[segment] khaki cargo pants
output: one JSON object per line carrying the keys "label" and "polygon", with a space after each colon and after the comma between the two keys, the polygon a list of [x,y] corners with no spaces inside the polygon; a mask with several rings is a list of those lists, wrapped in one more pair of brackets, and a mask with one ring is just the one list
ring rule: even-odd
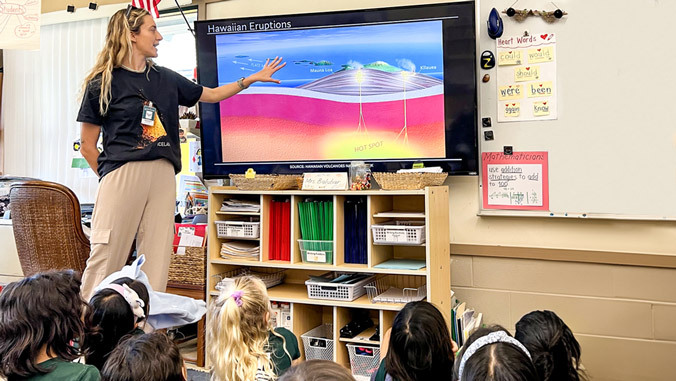
{"label": "khaki cargo pants", "polygon": [[154,291],[165,291],[168,277],[174,231],[174,217],[176,193],[174,168],[170,162],[164,159],[130,162],[104,176],[98,187],[92,219],[91,252],[82,279],[82,295],[88,302],[94,289],[105,277],[121,269],[126,263],[133,240],[136,238],[137,254],[145,254],[146,261],[142,268],[148,277]]}

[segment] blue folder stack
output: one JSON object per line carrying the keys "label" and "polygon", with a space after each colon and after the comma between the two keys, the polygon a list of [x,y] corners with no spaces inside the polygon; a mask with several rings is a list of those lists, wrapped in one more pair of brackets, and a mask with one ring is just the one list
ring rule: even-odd
{"label": "blue folder stack", "polygon": [[345,257],[344,259],[345,263],[362,264],[367,264],[367,227],[366,223],[367,219],[367,204],[365,196],[347,198],[344,204],[344,247]]}

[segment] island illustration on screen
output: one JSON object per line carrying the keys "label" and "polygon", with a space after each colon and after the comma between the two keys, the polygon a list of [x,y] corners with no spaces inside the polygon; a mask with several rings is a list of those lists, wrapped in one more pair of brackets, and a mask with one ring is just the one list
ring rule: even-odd
{"label": "island illustration on screen", "polygon": [[220,103],[221,146],[223,162],[239,162],[374,159],[445,158],[445,147],[442,21],[423,21],[232,34],[216,35],[217,68],[219,85],[230,83],[260,70],[267,59],[282,56],[287,65],[274,75],[282,84],[259,83]]}

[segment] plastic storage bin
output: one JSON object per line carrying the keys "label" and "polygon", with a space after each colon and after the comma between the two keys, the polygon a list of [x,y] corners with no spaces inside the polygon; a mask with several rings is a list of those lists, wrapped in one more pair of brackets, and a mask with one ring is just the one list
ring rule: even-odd
{"label": "plastic storage bin", "polygon": [[218,238],[250,238],[255,239],[260,237],[260,222],[252,222],[232,220],[228,220],[226,221],[215,221],[217,229],[217,234]]}
{"label": "plastic storage bin", "polygon": [[[311,279],[306,281],[305,283],[308,289],[308,297],[312,299],[323,299],[349,301],[353,301],[366,293],[364,286],[376,280],[373,274],[363,274],[368,276],[367,277],[353,284],[346,284],[315,281]],[[330,275],[334,278],[345,273],[327,273],[322,276]]]}
{"label": "plastic storage bin", "polygon": [[333,241],[305,240],[298,239],[298,241],[301,252],[302,259],[302,263],[333,264]]}
{"label": "plastic storage bin", "polygon": [[378,370],[380,359],[380,348],[376,346],[353,344],[346,344],[348,350],[351,370],[352,374],[357,381],[369,381],[372,374]]}
{"label": "plastic storage bin", "polygon": [[333,331],[333,324],[323,324],[301,335],[301,338],[303,342],[306,360],[319,359],[324,360],[333,361],[334,348]]}
{"label": "plastic storage bin", "polygon": [[390,221],[379,224],[372,225],[373,240],[374,244],[393,245],[422,245],[425,241],[425,223],[421,221]]}

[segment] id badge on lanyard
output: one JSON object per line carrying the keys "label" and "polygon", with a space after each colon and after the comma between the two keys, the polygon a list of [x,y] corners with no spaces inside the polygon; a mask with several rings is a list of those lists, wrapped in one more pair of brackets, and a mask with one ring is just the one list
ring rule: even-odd
{"label": "id badge on lanyard", "polygon": [[150,101],[149,104],[143,106],[143,111],[142,115],[141,124],[148,126],[152,126],[154,125],[155,117],[157,110]]}

